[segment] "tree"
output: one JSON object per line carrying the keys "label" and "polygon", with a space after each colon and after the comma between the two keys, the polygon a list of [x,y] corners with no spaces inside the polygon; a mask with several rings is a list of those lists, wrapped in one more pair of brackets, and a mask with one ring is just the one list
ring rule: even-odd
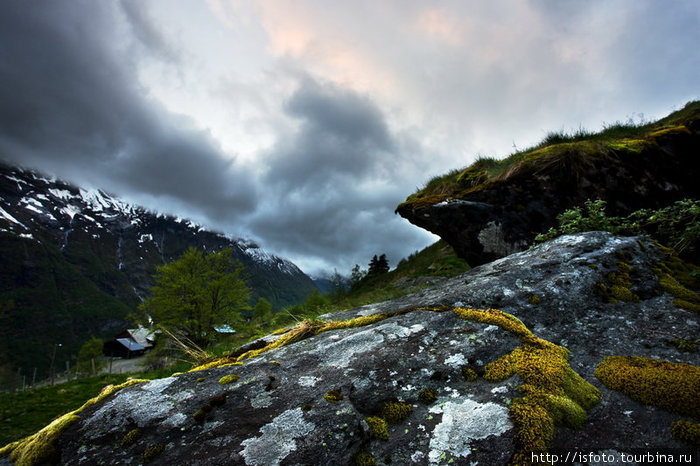
{"label": "tree", "polygon": [[329,279],[331,287],[331,296],[335,298],[339,298],[345,295],[347,291],[347,279],[341,275],[335,268],[334,272]]}
{"label": "tree", "polygon": [[103,364],[102,356],[103,354],[103,342],[99,338],[93,337],[83,345],[79,351],[77,359],[77,373],[90,373],[94,375],[102,368]]}
{"label": "tree", "polygon": [[374,277],[385,273],[389,271],[389,267],[387,259],[385,254],[381,254],[381,256],[374,255],[369,264],[369,270],[366,276]]}
{"label": "tree", "polygon": [[253,309],[253,320],[263,323],[267,322],[272,316],[272,312],[273,306],[269,301],[262,297],[260,297],[256,303]]}
{"label": "tree", "polygon": [[367,274],[366,270],[361,269],[359,264],[355,264],[351,271],[350,286],[353,287],[359,283]]}
{"label": "tree", "polygon": [[248,300],[251,293],[242,276],[242,266],[232,261],[230,248],[206,255],[201,251],[191,246],[179,259],[157,268],[154,278],[156,283],[151,289],[151,295],[139,307],[152,322],[170,332],[183,334],[198,345],[206,346],[212,342],[215,336],[215,326],[232,325],[242,321],[241,311],[249,309]]}

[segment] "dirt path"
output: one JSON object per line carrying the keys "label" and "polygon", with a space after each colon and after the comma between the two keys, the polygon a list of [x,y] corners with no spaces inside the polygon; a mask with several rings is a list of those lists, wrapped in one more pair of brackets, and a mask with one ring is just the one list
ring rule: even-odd
{"label": "dirt path", "polygon": [[[145,356],[140,356],[127,359],[114,359],[112,362],[111,373],[118,374],[132,372],[137,372],[145,370],[142,365],[145,361]],[[110,364],[107,360],[105,366],[101,372],[102,373],[110,373]]]}

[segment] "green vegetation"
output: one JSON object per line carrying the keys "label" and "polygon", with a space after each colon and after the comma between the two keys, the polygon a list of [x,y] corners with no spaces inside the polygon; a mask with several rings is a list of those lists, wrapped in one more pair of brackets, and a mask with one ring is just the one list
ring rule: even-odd
{"label": "green vegetation", "polygon": [[674,422],[671,426],[671,435],[681,441],[696,448],[700,448],[700,423],[689,421],[682,420]]}
{"label": "green vegetation", "polygon": [[493,382],[504,381],[516,373],[524,382],[518,389],[522,396],[514,400],[510,406],[509,415],[516,428],[516,450],[513,460],[514,464],[527,464],[530,452],[545,452],[553,438],[555,426],[562,425],[572,428],[580,428],[585,420],[587,411],[600,401],[600,394],[598,390],[578,375],[568,364],[569,354],[568,349],[536,337],[520,320],[513,316],[494,309],[484,310],[457,308],[453,311],[461,318],[496,325],[518,337],[522,344],[510,353],[500,357],[486,366],[484,378]]}
{"label": "green vegetation", "polygon": [[[89,276],[83,268],[91,264],[97,253],[83,246],[82,257],[87,260],[78,260],[78,251],[63,251],[48,242],[40,243],[0,231],[0,255],[2,259],[0,270],[0,282],[4,287],[0,297],[0,388],[22,387],[22,374],[30,381],[33,376],[33,369],[37,367],[37,380],[48,379],[54,345],[60,343],[54,362],[54,368],[64,369],[66,361],[73,362],[82,344],[93,335],[97,337],[111,337],[124,325],[126,316],[130,311],[127,298],[120,299],[105,292],[109,278],[103,275]],[[112,284],[122,290],[123,280],[113,279]],[[80,322],[82,325],[66,325],[66,322]],[[137,302],[134,296],[133,306]],[[22,373],[17,377],[18,369]]]}
{"label": "green vegetation", "polygon": [[606,358],[597,366],[595,374],[608,388],[619,391],[639,402],[655,406],[680,415],[700,419],[700,368],[692,365],[642,357],[624,356],[612,356]]}
{"label": "green vegetation", "polygon": [[143,321],[152,320],[157,326],[174,334],[183,334],[197,345],[207,346],[213,342],[216,335],[215,326],[229,325],[242,321],[241,311],[249,309],[248,302],[250,292],[242,277],[242,267],[231,261],[231,249],[225,249],[219,252],[204,255],[200,250],[191,247],[177,260],[165,265],[158,267],[154,278],[156,283],[151,289],[151,296],[139,306],[144,315]]}
{"label": "green vegetation", "polygon": [[101,339],[93,337],[81,347],[81,348],[78,354],[77,365],[76,369],[78,373],[96,375],[104,365],[102,357],[103,355],[103,343]]}
{"label": "green vegetation", "polygon": [[412,413],[413,409],[411,405],[401,402],[384,402],[380,409],[380,416],[389,423],[396,424],[401,422],[407,418]]}
{"label": "green vegetation", "polygon": [[696,200],[686,199],[674,203],[669,206],[655,210],[649,209],[643,209],[636,211],[625,217],[612,217],[606,215],[606,202],[602,200],[586,200],[583,210],[579,207],[567,210],[557,216],[558,228],[551,228],[547,233],[538,235],[535,239],[536,243],[545,241],[561,235],[587,231],[606,231],[617,234],[630,235],[647,234],[664,245],[673,249],[679,254],[686,254],[691,255],[697,252],[696,248],[700,241],[700,201]]}
{"label": "green vegetation", "polygon": [[334,389],[323,395],[324,399],[330,403],[336,403],[344,399],[344,395],[342,394],[341,389]]}
{"label": "green vegetation", "polygon": [[[111,385],[118,385],[124,383],[131,374],[112,374],[74,380],[65,383],[12,393],[0,393],[0,446],[19,439],[37,431],[51,422],[56,417],[79,408],[87,400],[99,393],[104,386]],[[150,379],[166,377],[172,374],[173,368],[137,374],[139,378]],[[184,363],[179,365],[180,369],[185,367]]]}
{"label": "green vegetation", "polygon": [[387,423],[383,418],[375,416],[364,418],[369,427],[369,434],[371,439],[388,440],[389,438],[388,427]]}
{"label": "green vegetation", "polygon": [[406,206],[417,210],[440,202],[463,198],[467,194],[487,188],[492,184],[519,175],[531,175],[543,170],[552,170],[572,174],[576,174],[617,152],[638,153],[646,149],[658,147],[658,141],[670,134],[687,133],[688,131],[684,124],[700,115],[700,100],[689,103],[682,109],[656,122],[644,124],[624,123],[616,123],[606,126],[602,131],[595,133],[581,129],[569,134],[561,132],[548,134],[543,141],[535,146],[522,151],[518,151],[501,160],[482,156],[469,166],[434,178],[428,181],[424,187],[408,197],[399,207]]}
{"label": "green vegetation", "polygon": [[111,385],[103,388],[97,396],[88,400],[78,408],[57,418],[48,425],[34,434],[0,448],[0,457],[9,455],[11,463],[21,465],[29,465],[55,463],[60,454],[55,447],[55,442],[66,427],[80,419],[79,415],[83,410],[109,396],[121,389],[134,384],[146,382],[148,380],[130,379],[119,385]]}

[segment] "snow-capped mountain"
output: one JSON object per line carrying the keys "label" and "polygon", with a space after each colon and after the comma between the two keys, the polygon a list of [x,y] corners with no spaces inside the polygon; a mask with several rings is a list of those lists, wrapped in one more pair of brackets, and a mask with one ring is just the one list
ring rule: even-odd
{"label": "snow-capped mountain", "polygon": [[231,248],[234,256],[244,266],[253,298],[266,297],[277,309],[301,301],[316,288],[310,278],[291,262],[267,252],[248,240],[234,239],[206,229],[187,220],[155,213],[123,201],[100,190],[84,189],[33,171],[0,164],[0,250],[2,254],[0,273],[0,313],[9,313],[10,319],[0,319],[0,329],[9,331],[13,341],[29,341],[48,326],[66,338],[77,338],[81,343],[91,335],[85,333],[104,334],[123,324],[123,319],[148,293],[156,266],[176,259],[191,245],[209,251]]}

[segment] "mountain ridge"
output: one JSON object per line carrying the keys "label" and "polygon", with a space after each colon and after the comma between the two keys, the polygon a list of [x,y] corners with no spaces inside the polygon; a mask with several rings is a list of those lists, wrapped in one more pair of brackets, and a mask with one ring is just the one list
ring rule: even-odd
{"label": "mountain ridge", "polygon": [[[7,318],[0,320],[0,325],[10,336],[11,346],[25,352],[35,345],[43,346],[43,357],[35,349],[33,358],[19,358],[20,367],[47,367],[47,355],[58,341],[47,344],[36,330],[46,322],[58,323],[73,320],[72,311],[90,320],[90,315],[102,315],[90,324],[73,322],[61,339],[85,341],[92,333],[105,337],[126,324],[124,318],[149,292],[155,267],[175,259],[191,246],[210,251],[231,248],[233,258],[243,265],[251,289],[252,305],[258,297],[264,297],[278,309],[301,301],[316,288],[312,281],[293,263],[264,250],[251,240],[231,238],[221,233],[209,231],[189,220],[154,212],[126,202],[99,189],[85,189],[36,171],[0,163],[0,242],[4,263],[0,277],[0,307]],[[56,356],[61,368],[77,349],[68,343],[70,353]],[[0,366],[17,359],[17,354],[0,361]],[[36,315],[44,315],[39,321],[27,325]]]}

